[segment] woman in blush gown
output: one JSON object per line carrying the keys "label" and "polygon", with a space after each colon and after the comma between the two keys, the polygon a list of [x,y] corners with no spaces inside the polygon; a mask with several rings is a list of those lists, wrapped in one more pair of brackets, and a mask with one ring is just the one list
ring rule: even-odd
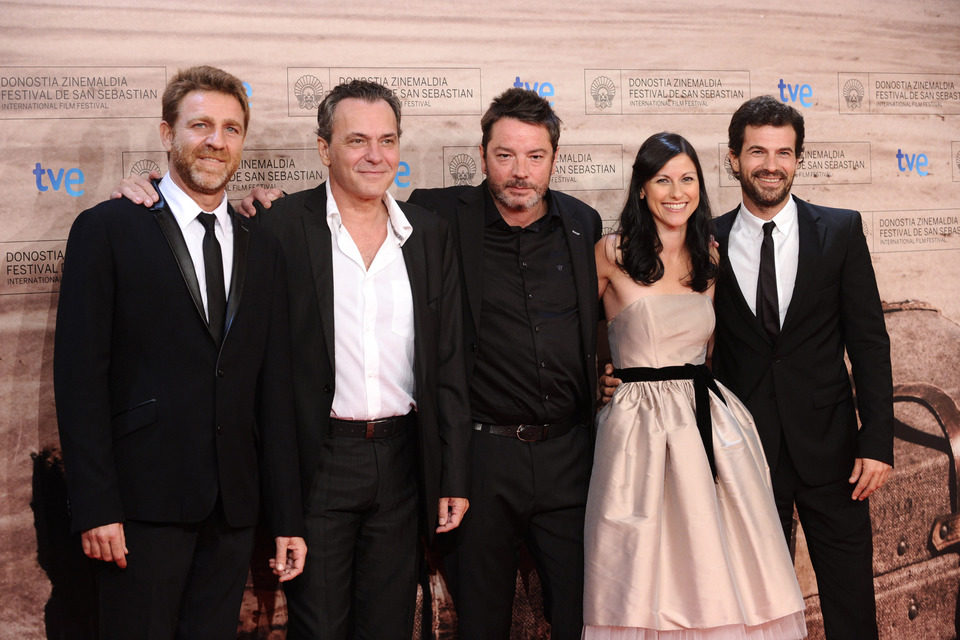
{"label": "woman in blush gown", "polygon": [[714,325],[712,294],[718,268],[709,233],[711,215],[698,158],[692,146],[678,134],[659,133],[646,140],[638,152],[618,232],[604,237],[595,248],[600,293],[605,308],[615,377],[623,381],[597,418],[598,433],[586,514],[585,555],[584,639],[679,640],[792,640],[805,637],[804,604],[775,507],[769,472],[751,415],[730,391],[714,380],[706,366]]}

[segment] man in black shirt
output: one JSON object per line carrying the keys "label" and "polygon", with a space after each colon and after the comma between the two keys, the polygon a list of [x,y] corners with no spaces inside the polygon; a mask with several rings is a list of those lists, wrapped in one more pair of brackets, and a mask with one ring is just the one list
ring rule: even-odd
{"label": "man in black shirt", "polygon": [[560,121],[547,102],[528,90],[510,89],[496,98],[482,119],[482,168],[487,177],[482,185],[413,191],[409,201],[434,210],[451,222],[459,247],[463,289],[467,372],[474,429],[471,445],[471,512],[463,521],[452,560],[453,588],[461,638],[497,639],[509,636],[519,545],[525,542],[534,559],[544,588],[546,614],[554,639],[579,638],[582,626],[583,518],[592,458],[592,424],[596,384],[597,281],[592,248],[602,232],[598,212],[576,199],[548,188],[555,162]]}

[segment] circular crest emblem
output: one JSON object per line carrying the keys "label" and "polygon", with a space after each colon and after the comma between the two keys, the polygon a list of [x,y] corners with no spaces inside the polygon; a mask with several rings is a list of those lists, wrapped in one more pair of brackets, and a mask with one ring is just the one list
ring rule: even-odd
{"label": "circular crest emblem", "polygon": [[606,109],[612,106],[612,101],[616,93],[616,87],[612,80],[605,76],[598,76],[591,84],[590,92],[595,104],[598,109]]}
{"label": "circular crest emblem", "polygon": [[304,75],[299,78],[295,84],[294,88],[294,92],[297,99],[299,108],[307,110],[313,110],[317,108],[322,100],[323,92],[323,85],[319,78],[312,75]]}
{"label": "circular crest emblem", "polygon": [[460,186],[465,185],[471,185],[477,172],[476,162],[473,157],[465,153],[461,153],[452,157],[448,165],[448,170],[456,185]]}
{"label": "circular crest emblem", "polygon": [[129,175],[137,175],[147,177],[153,171],[160,173],[162,172],[161,168],[157,162],[147,159],[142,159],[135,162],[131,167]]}
{"label": "circular crest emblem", "polygon": [[861,107],[865,92],[863,84],[858,79],[850,79],[843,85],[843,96],[848,108],[854,110]]}

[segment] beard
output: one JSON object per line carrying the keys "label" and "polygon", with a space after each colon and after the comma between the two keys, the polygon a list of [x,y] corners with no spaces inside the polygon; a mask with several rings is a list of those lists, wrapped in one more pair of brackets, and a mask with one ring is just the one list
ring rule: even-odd
{"label": "beard", "polygon": [[[489,183],[489,187],[492,195],[495,200],[505,206],[507,209],[515,211],[532,209],[542,202],[547,190],[547,185],[538,185],[531,182],[520,180],[510,180],[502,183]],[[525,188],[532,189],[534,192],[525,198],[508,195],[507,188]]]}
{"label": "beard", "polygon": [[[771,172],[763,170],[757,170],[749,175],[739,175],[739,179],[742,189],[751,201],[762,207],[773,207],[785,201],[789,196],[794,176],[788,176],[784,171],[777,171]],[[774,188],[764,186],[759,181],[759,177],[769,177],[776,176],[783,180],[781,186]]]}
{"label": "beard", "polygon": [[[239,166],[239,157],[233,159],[226,150],[217,150],[206,146],[202,146],[189,151],[185,150],[179,141],[175,140],[170,151],[170,163],[186,186],[194,192],[206,195],[215,195],[223,190]],[[199,158],[201,156],[215,158],[224,162],[222,170],[216,171],[210,171],[199,166]]]}

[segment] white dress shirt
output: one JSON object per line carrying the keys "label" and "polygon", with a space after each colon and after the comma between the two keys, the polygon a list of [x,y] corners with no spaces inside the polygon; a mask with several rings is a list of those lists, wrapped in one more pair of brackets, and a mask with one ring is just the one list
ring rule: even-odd
{"label": "white dress shirt", "polygon": [[[741,291],[751,311],[756,315],[756,298],[761,246],[763,239],[763,224],[767,221],[751,214],[743,203],[731,228],[728,243],[728,257]],[[782,327],[793,294],[797,272],[799,249],[799,238],[796,202],[790,196],[783,208],[771,219],[776,225],[773,234],[780,326]]]}
{"label": "white dress shirt", "polygon": [[202,245],[205,232],[205,228],[198,218],[201,212],[212,213],[216,216],[215,235],[220,245],[223,262],[225,296],[229,297],[232,272],[233,252],[233,230],[232,221],[228,212],[228,202],[225,192],[219,205],[212,211],[205,211],[187,194],[179,187],[167,173],[159,183],[160,192],[174,216],[180,228],[194,266],[205,311],[209,319],[205,270]]}
{"label": "white dress shirt", "polygon": [[383,195],[388,214],[387,236],[367,270],[359,250],[342,221],[328,181],[326,186],[327,204],[326,216],[331,235],[334,289],[335,389],[331,415],[343,419],[368,420],[407,414],[414,406],[414,324],[412,294],[401,247],[414,230],[390,193]]}

